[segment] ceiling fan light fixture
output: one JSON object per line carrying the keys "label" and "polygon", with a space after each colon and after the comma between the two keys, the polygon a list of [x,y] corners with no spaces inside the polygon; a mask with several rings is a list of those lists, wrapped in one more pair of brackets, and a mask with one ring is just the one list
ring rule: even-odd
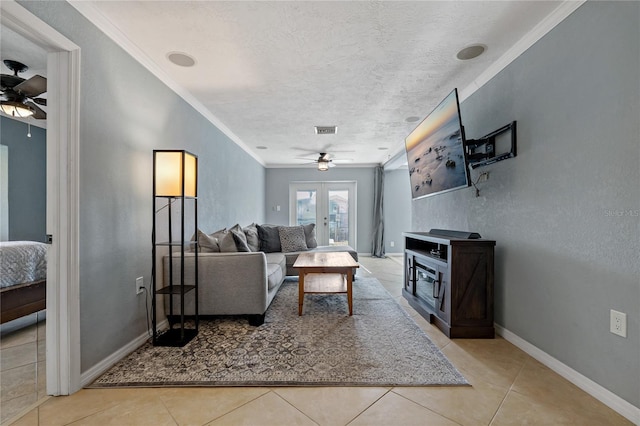
{"label": "ceiling fan light fixture", "polygon": [[321,171],[328,171],[329,167],[329,161],[320,159],[319,161],[318,159],[318,170]]}
{"label": "ceiling fan light fixture", "polygon": [[0,109],[6,114],[13,117],[26,118],[32,116],[35,112],[35,110],[29,106],[19,102],[11,101],[2,101],[0,104]]}

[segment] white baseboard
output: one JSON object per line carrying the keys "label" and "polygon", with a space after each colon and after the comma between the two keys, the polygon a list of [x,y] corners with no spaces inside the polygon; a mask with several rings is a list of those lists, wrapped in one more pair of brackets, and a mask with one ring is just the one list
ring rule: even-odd
{"label": "white baseboard", "polygon": [[496,333],[535,359],[609,407],[635,424],[640,426],[640,409],[632,404],[621,398],[612,392],[558,360],[500,325],[495,324]]}
{"label": "white baseboard", "polygon": [[391,254],[387,255],[391,260],[403,266],[404,268],[404,254],[402,253],[400,254]]}
{"label": "white baseboard", "polygon": [[[120,349],[109,356],[80,375],[81,387],[87,386],[123,358],[141,346],[145,341],[149,339],[149,334],[145,330],[145,332]],[[166,319],[158,324],[158,330],[162,330],[168,327],[168,322]]]}

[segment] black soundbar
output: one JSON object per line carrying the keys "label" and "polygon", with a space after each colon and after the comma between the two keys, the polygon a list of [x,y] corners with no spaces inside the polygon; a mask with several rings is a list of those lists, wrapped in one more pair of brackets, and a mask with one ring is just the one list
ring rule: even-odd
{"label": "black soundbar", "polygon": [[479,239],[481,238],[480,234],[474,232],[460,231],[451,230],[437,229],[431,229],[429,232],[430,234],[440,236],[453,238],[464,239]]}

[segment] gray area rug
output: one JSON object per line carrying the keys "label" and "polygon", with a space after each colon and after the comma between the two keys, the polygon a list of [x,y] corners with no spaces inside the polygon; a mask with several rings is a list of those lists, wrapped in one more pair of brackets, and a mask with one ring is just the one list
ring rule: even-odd
{"label": "gray area rug", "polygon": [[119,362],[87,387],[220,386],[406,386],[468,385],[464,378],[375,278],[359,278],[354,281],[353,302],[353,316],[349,318],[346,295],[306,295],[303,316],[297,314],[298,281],[289,279],[282,286],[267,312],[265,323],[259,327],[250,326],[243,318],[224,318],[212,320],[201,320],[198,336],[183,348],[153,347],[149,341]]}

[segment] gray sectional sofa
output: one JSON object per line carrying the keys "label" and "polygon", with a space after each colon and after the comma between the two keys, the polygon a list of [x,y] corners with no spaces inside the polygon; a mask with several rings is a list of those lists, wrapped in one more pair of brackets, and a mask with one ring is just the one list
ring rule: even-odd
{"label": "gray sectional sofa", "polygon": [[[236,226],[228,230],[222,230],[210,235],[198,232],[198,268],[199,284],[198,295],[199,315],[203,317],[225,315],[239,315],[248,316],[251,325],[260,325],[264,322],[265,314],[286,276],[297,276],[297,271],[292,267],[299,254],[306,251],[318,251],[349,252],[357,260],[357,252],[349,246],[316,246],[314,226],[306,225],[305,244],[301,244],[300,227],[280,227],[269,225],[256,225],[258,241],[253,234],[253,225],[243,228]],[[192,285],[195,274],[195,252],[186,252],[185,257],[185,285]],[[185,314],[192,315],[195,311],[194,307],[195,299],[189,292],[185,298]],[[173,259],[174,283],[179,282],[180,265],[180,256],[174,252]],[[163,258],[164,282],[168,282],[169,266],[169,255]],[[180,314],[180,302],[178,296],[174,296],[174,314]],[[243,239],[238,230],[245,236],[245,241],[239,241],[235,246],[236,252],[228,240],[230,234],[235,241]],[[282,233],[282,244],[276,244],[275,238]],[[168,297],[165,297],[165,309],[168,313]],[[294,247],[302,250],[290,251]],[[293,238],[293,243],[286,240]],[[296,234],[292,238],[289,233]],[[287,228],[298,228],[293,230]]]}

